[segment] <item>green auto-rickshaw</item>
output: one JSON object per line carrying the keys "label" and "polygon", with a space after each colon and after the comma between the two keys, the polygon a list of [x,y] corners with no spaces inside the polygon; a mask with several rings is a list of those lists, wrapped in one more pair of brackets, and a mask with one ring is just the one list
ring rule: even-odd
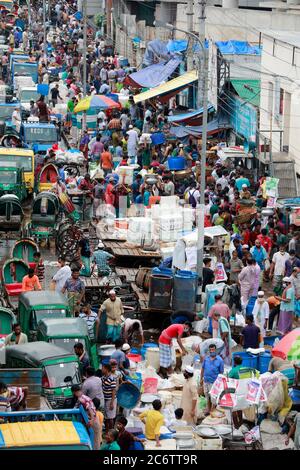
{"label": "green auto-rickshaw", "polygon": [[9,335],[12,331],[13,324],[16,323],[16,318],[12,311],[9,309],[4,307],[0,307],[0,336]]}
{"label": "green auto-rickshaw", "polygon": [[40,341],[31,343],[27,343],[20,345],[6,347],[6,367],[15,369],[34,368],[42,369],[43,373],[42,380],[42,393],[48,400],[52,408],[68,408],[72,407],[73,397],[72,398],[71,386],[75,384],[81,384],[81,377],[79,364],[77,356],[55,345]]}
{"label": "green auto-rickshaw", "polygon": [[21,201],[25,199],[27,195],[25,180],[24,172],[23,168],[19,166],[18,162],[11,162],[3,162],[0,168],[0,195],[11,194],[15,194],[19,199]]}
{"label": "green auto-rickshaw", "polygon": [[70,354],[74,352],[74,345],[77,343],[82,343],[89,357],[91,365],[97,370],[99,366],[99,361],[97,351],[97,345],[91,343],[88,333],[87,323],[81,318],[58,318],[54,319],[50,318],[45,318],[39,322],[37,332],[37,341],[45,341],[56,345],[67,350]]}
{"label": "green auto-rickshaw", "polygon": [[23,331],[28,337],[28,341],[36,341],[37,335],[37,326],[40,320],[47,318],[65,318],[71,316],[68,300],[66,298],[63,294],[53,291],[29,291],[21,294],[19,298],[19,305],[18,309],[19,315],[19,321]]}

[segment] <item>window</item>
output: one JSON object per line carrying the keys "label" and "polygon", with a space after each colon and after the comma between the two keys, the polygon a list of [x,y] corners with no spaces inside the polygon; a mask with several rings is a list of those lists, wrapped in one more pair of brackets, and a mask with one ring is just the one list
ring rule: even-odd
{"label": "window", "polygon": [[284,101],[284,91],[281,87],[280,89],[279,106],[279,114],[282,115],[283,115]]}

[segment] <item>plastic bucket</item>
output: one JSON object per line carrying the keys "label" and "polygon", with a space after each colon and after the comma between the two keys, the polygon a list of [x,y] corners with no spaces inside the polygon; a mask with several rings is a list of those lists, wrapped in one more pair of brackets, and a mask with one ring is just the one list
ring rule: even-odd
{"label": "plastic bucket", "polygon": [[240,356],[242,359],[242,366],[258,370],[258,356],[249,354],[250,353],[244,352],[237,352],[232,354],[232,358],[233,360],[235,356]]}
{"label": "plastic bucket", "polygon": [[152,378],[148,377],[150,378],[145,378],[144,383],[144,393],[156,394],[157,392],[158,379],[156,378]]}
{"label": "plastic bucket", "polygon": [[127,356],[129,360],[137,363],[142,361],[142,356],[139,354],[137,354],[129,353]]}
{"label": "plastic bucket", "polygon": [[[147,350],[149,348],[158,347],[158,344],[156,343],[144,343],[144,344],[141,349],[140,353],[141,353],[143,359],[145,359]],[[133,352],[133,350],[130,351]]]}
{"label": "plastic bucket", "polygon": [[258,369],[261,374],[262,374],[268,371],[269,364],[272,357],[270,352],[268,351],[264,352],[266,353],[259,354],[258,361]]}
{"label": "plastic bucket", "polygon": [[159,370],[160,366],[159,353],[159,348],[153,347],[149,348],[148,347],[146,354],[146,364],[147,366],[151,366],[155,368],[155,370]]}

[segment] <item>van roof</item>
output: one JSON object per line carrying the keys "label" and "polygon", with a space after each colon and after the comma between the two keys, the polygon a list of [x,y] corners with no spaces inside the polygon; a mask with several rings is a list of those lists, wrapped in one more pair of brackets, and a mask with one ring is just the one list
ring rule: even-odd
{"label": "van roof", "polygon": [[48,305],[63,305],[68,307],[68,302],[65,296],[61,293],[53,291],[28,291],[30,292],[25,292],[21,294],[19,298],[19,302],[23,304],[27,308],[35,306]]}
{"label": "van roof", "polygon": [[37,342],[32,342],[14,346],[8,346],[6,349],[6,356],[8,360],[11,356],[12,357],[23,360],[35,366],[37,363],[42,362],[48,359],[52,359],[64,357],[74,357],[74,361],[77,361],[77,357],[64,349],[53,344],[42,341],[35,341]]}
{"label": "van roof", "polygon": [[83,445],[85,445],[91,449],[92,447],[90,439],[86,429],[82,423],[70,421],[60,421],[47,421],[21,422],[0,424],[0,448],[23,447],[48,446]]}
{"label": "van roof", "polygon": [[88,331],[87,324],[85,320],[81,318],[61,318],[57,319],[53,318],[47,318],[40,321],[38,327],[46,336],[53,337],[61,337],[64,335],[67,337],[79,337],[88,336]]}
{"label": "van roof", "polygon": [[[12,156],[10,155],[23,156],[34,156],[34,154],[32,150],[20,148],[12,148],[0,147],[0,155],[5,155]],[[1,107],[1,103],[0,105]]]}

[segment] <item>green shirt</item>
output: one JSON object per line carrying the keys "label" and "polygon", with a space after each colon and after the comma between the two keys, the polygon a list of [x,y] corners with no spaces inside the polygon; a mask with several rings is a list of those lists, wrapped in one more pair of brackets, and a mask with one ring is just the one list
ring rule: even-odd
{"label": "green shirt", "polygon": [[239,365],[234,367],[229,371],[228,377],[231,378],[235,379],[239,379],[239,372],[242,366],[243,365]]}
{"label": "green shirt", "polygon": [[212,216],[218,212],[219,208],[219,206],[215,204],[213,204],[210,209],[210,215]]}
{"label": "green shirt", "polygon": [[75,106],[74,102],[72,101],[74,100],[69,100],[67,104],[67,108],[69,112],[73,113]]}
{"label": "green shirt", "polygon": [[100,450],[109,450],[107,451],[114,450],[121,450],[119,445],[116,440],[115,442],[114,440],[114,442],[107,444],[109,443],[103,444],[100,448]]}

